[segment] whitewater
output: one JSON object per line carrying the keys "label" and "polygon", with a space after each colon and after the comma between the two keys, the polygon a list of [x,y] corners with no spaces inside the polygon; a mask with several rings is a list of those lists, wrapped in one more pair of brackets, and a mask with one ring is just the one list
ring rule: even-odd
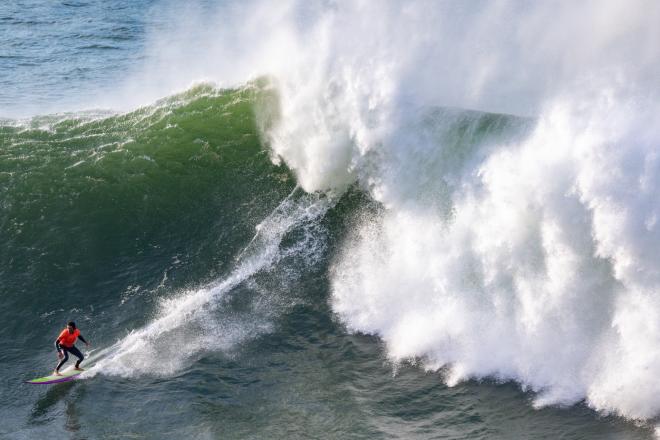
{"label": "whitewater", "polygon": [[[305,51],[298,69],[282,79],[282,123],[270,134],[274,152],[294,170],[302,186],[309,191],[337,188],[356,182],[384,207],[380,213],[361,216],[332,266],[332,308],[351,330],[380,335],[394,361],[420,359],[425,369],[441,370],[449,385],[471,378],[514,380],[537,392],[534,405],[571,404],[584,400],[593,408],[635,419],[653,418],[660,410],[660,382],[654,377],[660,366],[659,232],[656,225],[660,200],[658,192],[658,125],[657,87],[659,46],[654,22],[660,10],[650,3],[586,2],[575,8],[567,2],[551,12],[548,5],[517,9],[507,1],[473,9],[420,3],[379,6],[360,1],[327,14],[315,30],[320,47]],[[533,109],[539,112],[527,133],[512,139],[480,140],[475,133],[479,115],[463,114],[467,126],[459,151],[443,134],[443,123],[451,127],[451,112],[429,127],[427,110],[432,104],[527,114]],[[529,24],[521,28],[504,26],[512,18]],[[460,16],[461,30],[447,22]],[[532,23],[543,31],[536,39]],[[364,15],[379,18],[362,22]]]}

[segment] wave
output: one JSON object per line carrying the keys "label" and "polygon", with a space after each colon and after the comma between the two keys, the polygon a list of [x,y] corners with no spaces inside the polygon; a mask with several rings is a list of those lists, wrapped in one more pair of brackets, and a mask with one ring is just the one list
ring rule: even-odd
{"label": "wave", "polygon": [[[24,120],[6,120],[0,123],[0,186],[2,194],[0,214],[0,274],[7,310],[29,310],[36,315],[49,314],[49,321],[64,319],[56,310],[69,310],[93,303],[97,310],[105,310],[121,298],[120,307],[134,306],[116,317],[123,324],[145,319],[144,310],[152,296],[187,285],[208,283],[229,268],[229,263],[251,237],[255,226],[295,188],[295,181],[286,167],[273,165],[263,147],[254,111],[255,103],[270,99],[259,84],[251,83],[239,89],[218,89],[206,83],[129,113],[92,112],[40,116]],[[34,331],[27,321],[17,324],[27,333]]]}
{"label": "wave", "polygon": [[[657,126],[651,104],[609,93],[564,98],[535,119],[449,108],[419,108],[365,144],[358,129],[330,146],[327,154],[309,155],[309,144],[292,142],[289,122],[247,89],[230,91],[201,86],[149,107],[124,115],[58,115],[4,125],[3,176],[10,185],[3,219],[12,261],[4,260],[5,269],[28,259],[16,245],[30,221],[16,221],[17,215],[37,215],[29,208],[32,203],[59,220],[76,224],[76,239],[84,242],[86,232],[78,227],[84,214],[97,231],[109,209],[118,209],[102,195],[114,195],[138,214],[145,201],[167,188],[156,208],[168,222],[179,221],[167,202],[190,197],[191,192],[172,193],[169,179],[185,179],[196,193],[202,188],[218,188],[218,178],[231,174],[232,166],[256,179],[237,193],[219,191],[240,205],[276,183],[280,187],[258,205],[261,213],[272,203],[280,204],[270,215],[256,213],[218,223],[217,233],[238,223],[244,226],[222,258],[236,261],[202,288],[182,289],[161,299],[155,317],[108,348],[94,354],[98,366],[89,374],[173,374],[205,350],[231,351],[270,328],[272,319],[284,310],[272,302],[255,302],[241,315],[230,303],[259,273],[287,270],[277,264],[287,255],[299,258],[295,271],[322,257],[319,223],[346,188],[357,184],[375,203],[363,201],[340,214],[353,225],[334,238],[345,236],[329,264],[332,309],[351,331],[380,335],[392,360],[419,362],[429,370],[440,370],[449,385],[472,378],[511,379],[536,392],[535,405],[571,404],[584,400],[595,409],[637,419],[653,418],[660,409],[654,372],[659,366],[657,272],[654,268],[658,255],[656,162]],[[51,220],[41,254],[45,249],[68,250],[57,237],[67,227]],[[132,229],[119,217],[116,232],[131,239],[154,226],[139,223]],[[290,172],[270,159],[284,161],[310,193],[294,191]],[[77,205],[87,189],[107,205]],[[25,168],[29,191],[21,188],[17,165]],[[168,243],[178,235],[167,229],[157,243]],[[298,239],[283,247],[283,237],[300,230]],[[206,202],[192,213],[201,215],[209,209]],[[329,197],[310,189],[326,186]],[[205,180],[204,167],[209,167],[214,180]],[[180,240],[191,240],[190,230],[183,230]],[[263,148],[264,139],[271,147],[272,158]],[[85,271],[100,263],[92,258]],[[246,246],[254,226],[258,232]],[[61,182],[51,191],[53,177]],[[178,350],[185,339],[188,350]]]}
{"label": "wave", "polygon": [[[156,231],[157,239],[143,238],[138,251],[152,244],[185,247],[189,237],[217,221],[217,236],[240,224],[227,249],[200,270],[212,281],[164,304],[154,320],[132,334],[136,345],[118,343],[106,360],[108,370],[127,375],[127,353],[140,359],[135,371],[150,372],[162,360],[171,372],[188,359],[168,351],[171,366],[157,353],[158,343],[178,330],[177,316],[187,316],[201,330],[195,348],[216,340],[228,347],[242,338],[241,332],[213,338],[222,328],[204,310],[221,303],[227,292],[277,261],[282,234],[318,219],[300,214],[300,204],[288,211],[279,229],[218,277],[209,268],[240,253],[258,223],[298,185],[309,194],[358,187],[374,201],[345,214],[354,220],[330,264],[331,306],[348,330],[380,335],[393,361],[414,360],[433,370],[441,370],[448,384],[484,377],[515,381],[536,392],[535,405],[568,405],[584,400],[590,407],[634,419],[653,418],[660,413],[660,315],[658,153],[657,58],[657,7],[634,7],[615,2],[587,2],[576,8],[573,2],[525,7],[509,2],[461,9],[432,2],[333,2],[314,7],[292,0],[274,10],[270,2],[254,2],[226,13],[237,26],[214,26],[215,15],[189,20],[165,39],[148,42],[152,51],[163,54],[125,85],[139,99],[178,88],[197,78],[221,76],[238,84],[255,74],[267,74],[277,93],[276,109],[258,103],[252,89],[220,91],[203,87],[135,112],[104,117],[46,117],[1,127],[0,185],[8,189],[0,220],[0,241],[8,243],[1,264],[10,274],[46,259],[77,262],[90,272],[108,266],[88,252],[79,257],[66,253],[68,242],[92,243],[97,235],[118,246],[105,254],[119,258],[142,231]],[[46,237],[44,245],[23,242],[25,236]],[[188,50],[201,40],[208,42],[201,54]],[[164,78],[152,88],[146,78]],[[257,212],[238,209],[245,205],[258,206]],[[103,225],[101,232],[81,225]]]}
{"label": "wave", "polygon": [[[1,264],[8,313],[19,308],[42,316],[42,324],[57,323],[68,310],[84,317],[89,325],[107,312],[116,325],[107,332],[118,341],[89,355],[94,365],[85,375],[105,374],[125,376],[174,374],[208,350],[229,353],[272,328],[272,321],[296,303],[284,293],[291,279],[320,260],[326,246],[324,225],[319,224],[328,210],[334,206],[341,194],[328,193],[308,194],[299,189],[287,167],[273,164],[261,136],[277,116],[276,96],[265,78],[236,89],[220,89],[205,83],[129,113],[92,112],[41,116],[23,120],[5,120],[0,126],[3,146],[0,159],[7,191],[2,215],[4,246]],[[90,289],[85,281],[98,278],[101,288]],[[93,304],[91,314],[75,307]],[[36,332],[25,322],[26,333]]]}

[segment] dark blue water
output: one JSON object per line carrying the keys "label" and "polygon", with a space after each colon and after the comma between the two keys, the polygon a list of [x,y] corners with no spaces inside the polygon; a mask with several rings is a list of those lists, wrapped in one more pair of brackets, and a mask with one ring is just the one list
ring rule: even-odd
{"label": "dark blue water", "polygon": [[80,102],[82,96],[97,94],[100,90],[110,90],[117,79],[141,59],[146,27],[155,25],[154,14],[150,13],[157,1],[127,1],[113,2],[72,0],[51,2],[33,1],[15,1],[3,2],[0,6],[0,38],[3,43],[0,55],[0,85],[3,91],[0,102],[1,114],[9,116],[18,111],[38,113],[61,110],[64,105],[70,106]]}

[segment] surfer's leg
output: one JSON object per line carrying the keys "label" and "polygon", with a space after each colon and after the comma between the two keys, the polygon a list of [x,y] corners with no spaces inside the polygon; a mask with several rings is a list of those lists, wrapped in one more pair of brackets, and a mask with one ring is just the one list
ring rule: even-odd
{"label": "surfer's leg", "polygon": [[66,348],[62,348],[63,353],[64,351],[64,356],[60,362],[58,364],[55,370],[56,375],[58,372],[59,374],[59,370],[62,366],[62,365],[68,361],[68,351]]}
{"label": "surfer's leg", "polygon": [[74,346],[69,349],[71,353],[77,357],[78,357],[78,359],[75,365],[75,368],[78,369],[80,365],[80,364],[84,359],[84,358],[83,354],[79,351],[77,347]]}

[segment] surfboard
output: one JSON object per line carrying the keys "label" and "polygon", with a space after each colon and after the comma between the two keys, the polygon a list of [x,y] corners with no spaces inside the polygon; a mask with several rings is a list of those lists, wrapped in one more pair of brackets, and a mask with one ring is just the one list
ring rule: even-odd
{"label": "surfboard", "polygon": [[85,370],[76,370],[72,368],[72,369],[64,371],[60,371],[61,375],[51,375],[33,379],[26,381],[26,383],[33,384],[52,384],[70,381],[73,380]]}

